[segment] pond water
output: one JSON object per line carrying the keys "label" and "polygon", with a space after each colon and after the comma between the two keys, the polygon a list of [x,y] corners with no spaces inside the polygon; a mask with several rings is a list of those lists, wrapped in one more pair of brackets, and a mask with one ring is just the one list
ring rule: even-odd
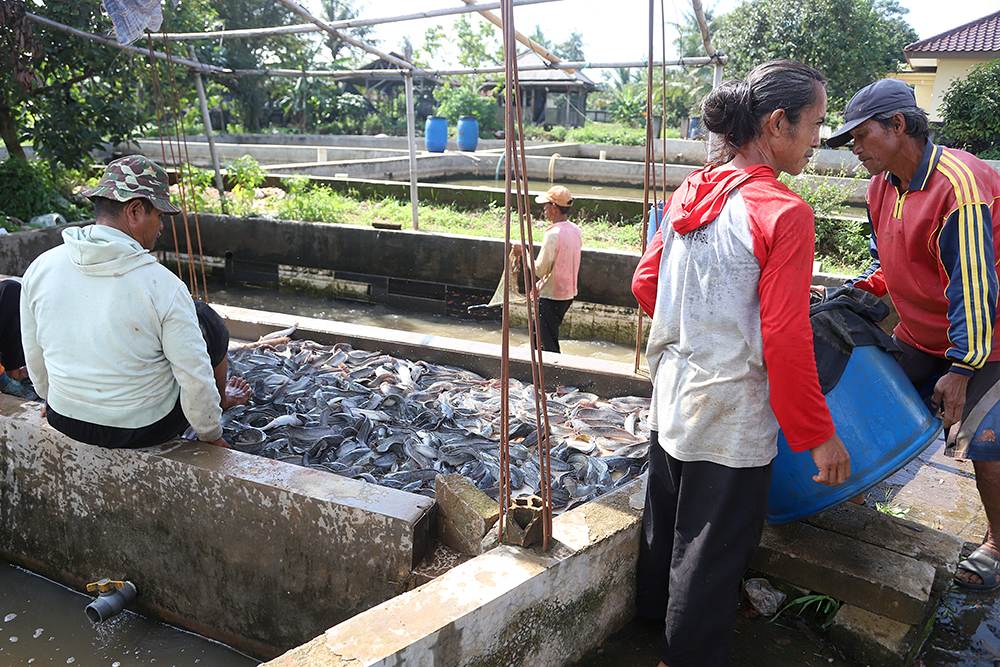
{"label": "pond water", "polygon": [[84,610],[92,598],[0,560],[0,665],[7,667],[26,665],[78,665],[82,667],[130,667],[136,665],[154,665],[161,667],[254,667],[259,662],[224,645],[170,626],[150,620],[127,610],[100,624],[91,623]]}
{"label": "pond water", "polygon": [[[559,181],[554,182],[529,180],[527,185],[530,192],[545,192],[554,184],[563,185],[568,188],[573,195],[578,197],[587,196],[594,196],[615,199],[633,199],[641,201],[644,197],[643,187],[609,186],[597,184],[584,184]],[[501,172],[499,180],[489,179],[448,179],[442,182],[452,185],[470,187],[505,188],[504,176]],[[649,199],[653,201],[654,197],[651,191]],[[667,197],[674,191],[668,190]],[[662,190],[660,195],[658,199],[662,199]]]}
{"label": "pond water", "polygon": [[[585,184],[556,181],[555,183],[566,186],[574,196],[580,197],[587,196],[601,197],[615,199],[632,199],[640,201],[644,200],[644,191],[642,187],[615,186],[608,186],[597,184]],[[489,179],[448,179],[441,182],[453,185],[477,188],[504,188],[505,184],[501,173],[501,178],[497,180]],[[855,217],[866,218],[866,209],[862,206],[845,206],[842,215]],[[554,184],[547,181],[528,181],[528,189],[532,192],[544,192]],[[658,190],[658,197],[654,198],[652,191],[649,197],[650,202],[663,199],[662,191]],[[673,190],[668,190],[666,194],[667,199],[672,194]]]}
{"label": "pond water", "polygon": [[[209,302],[223,305],[295,315],[306,317],[380,327],[389,329],[490,343],[499,345],[502,341],[502,330],[499,322],[478,322],[431,314],[398,310],[382,305],[312,297],[258,288],[209,284]],[[630,364],[635,362],[635,347],[603,340],[585,340],[560,338],[560,346],[562,353]],[[510,329],[510,346],[528,348],[528,337],[526,327]],[[644,349],[641,363],[645,366]]]}

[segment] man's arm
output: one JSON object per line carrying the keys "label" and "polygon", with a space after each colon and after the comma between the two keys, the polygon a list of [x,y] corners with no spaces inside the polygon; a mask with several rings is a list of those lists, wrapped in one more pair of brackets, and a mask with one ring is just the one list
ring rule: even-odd
{"label": "man's arm", "polygon": [[173,374],[180,387],[180,402],[185,416],[198,435],[199,440],[210,442],[218,441],[222,435],[220,398],[205,341],[198,324],[193,301],[184,289],[179,289],[162,323],[162,345],[165,356],[170,363]]}
{"label": "man's arm", "polygon": [[952,345],[944,354],[952,363],[951,372],[971,376],[975,370],[981,367],[992,352],[993,330],[997,312],[997,279],[993,241],[993,224],[990,210],[985,203],[960,203],[957,209],[948,217],[937,239],[941,264],[949,279],[945,292],[948,303],[948,338]]}

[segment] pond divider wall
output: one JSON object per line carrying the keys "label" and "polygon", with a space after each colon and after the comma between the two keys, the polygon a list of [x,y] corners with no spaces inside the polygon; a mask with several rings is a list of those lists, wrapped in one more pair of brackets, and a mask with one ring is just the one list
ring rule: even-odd
{"label": "pond divider wall", "polygon": [[433,500],[312,469],[182,439],[140,450],[110,450],[79,443],[52,429],[40,415],[41,405],[1,395],[0,410],[0,551],[7,560],[82,591],[86,583],[106,577],[134,582],[139,594],[131,607],[263,659],[275,656],[314,637],[328,628],[408,589],[409,573],[423,555],[431,531]]}
{"label": "pond divider wall", "polygon": [[[326,296],[388,305],[400,309],[473,319],[499,319],[500,309],[469,311],[467,306],[488,303],[503,273],[505,264],[504,245],[501,239],[400,230],[385,230],[361,226],[199,214],[198,223],[206,266],[219,281],[282,283]],[[564,322],[561,335],[574,338],[600,338],[634,345],[637,320],[636,302],[631,292],[631,277],[640,256],[636,253],[583,249],[578,283],[579,293]],[[176,233],[167,225],[160,237],[160,246],[173,253],[175,236],[185,254],[188,235],[175,215]],[[522,305],[511,308],[513,326],[526,326],[526,308]],[[176,259],[172,256],[163,258],[164,264],[174,270]],[[193,245],[195,226],[188,219]]]}

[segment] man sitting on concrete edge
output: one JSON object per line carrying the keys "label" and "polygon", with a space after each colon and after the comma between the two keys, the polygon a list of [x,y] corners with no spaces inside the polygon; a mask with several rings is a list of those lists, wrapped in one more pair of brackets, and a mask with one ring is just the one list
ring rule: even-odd
{"label": "man sitting on concrete edge", "polygon": [[228,330],[220,317],[208,305],[193,300],[184,283],[149,254],[162,228],[161,215],[180,211],[170,202],[167,172],[147,158],[136,154],[110,163],[96,187],[84,192],[95,204],[95,225],[68,228],[61,232],[65,243],[42,254],[28,267],[22,280],[21,325],[26,364],[37,392],[46,402],[46,417],[53,427],[75,440],[110,448],[135,448],[157,445],[181,434],[190,423],[200,440],[226,448],[221,426],[221,410],[249,401],[250,387],[242,378],[227,379]]}

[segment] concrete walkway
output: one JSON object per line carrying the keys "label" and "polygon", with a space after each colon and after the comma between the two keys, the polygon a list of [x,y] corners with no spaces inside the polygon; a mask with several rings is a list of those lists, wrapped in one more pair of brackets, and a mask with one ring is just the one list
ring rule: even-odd
{"label": "concrete walkway", "polygon": [[[979,544],[986,531],[985,513],[979,499],[971,462],[951,459],[943,455],[944,441],[941,437],[911,463],[866,493],[866,506],[885,505],[915,522],[962,537],[966,542],[965,555]],[[932,631],[911,666],[918,667],[977,667],[1000,664],[1000,591],[976,592],[954,587],[943,597]],[[771,622],[750,612],[745,606],[737,617],[737,631],[731,667],[819,667],[824,666],[867,667],[844,656],[813,619],[802,620],[790,614]],[[576,663],[575,667],[616,667],[620,665],[655,667],[659,661],[655,653],[663,626],[634,618],[630,623]]]}

